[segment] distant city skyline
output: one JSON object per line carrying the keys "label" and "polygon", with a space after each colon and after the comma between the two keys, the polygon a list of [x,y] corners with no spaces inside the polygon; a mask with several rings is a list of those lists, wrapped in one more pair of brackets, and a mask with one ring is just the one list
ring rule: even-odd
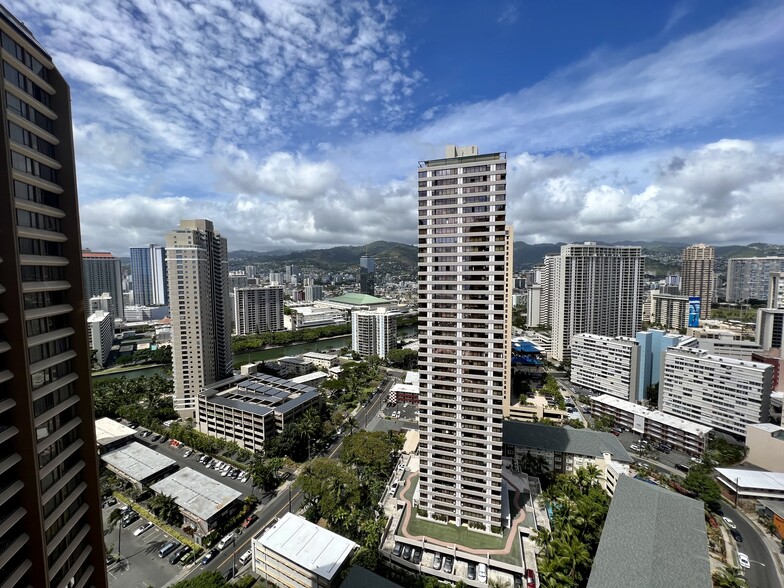
{"label": "distant city skyline", "polygon": [[622,5],[601,0],[564,7],[502,0],[494,10],[475,11],[471,2],[401,2],[390,5],[351,5],[347,3],[239,2],[231,14],[210,0],[186,8],[176,3],[150,9],[146,3],[74,0],[67,7],[37,0],[11,0],[6,5],[25,21],[71,83],[83,245],[125,256],[129,248],[159,241],[180,218],[211,218],[235,250],[308,249],[383,240],[415,243],[416,197],[409,162],[439,157],[445,144],[479,144],[484,151],[506,148],[511,180],[508,187],[516,238],[529,243],[640,240],[722,243],[781,242],[780,219],[784,210],[784,107],[779,99],[784,82],[784,6],[777,2],[680,1]]}

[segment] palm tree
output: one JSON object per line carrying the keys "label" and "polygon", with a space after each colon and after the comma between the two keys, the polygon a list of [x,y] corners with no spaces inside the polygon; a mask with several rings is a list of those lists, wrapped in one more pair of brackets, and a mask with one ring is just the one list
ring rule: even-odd
{"label": "palm tree", "polygon": [[[107,530],[111,533],[123,517],[123,513],[118,507],[110,513],[107,524]],[[118,545],[117,549],[118,557],[121,553],[121,527],[118,532]]]}
{"label": "palm tree", "polygon": [[742,571],[736,567],[727,567],[722,570],[713,573],[713,585],[717,588],[748,588],[748,584],[742,576]]}

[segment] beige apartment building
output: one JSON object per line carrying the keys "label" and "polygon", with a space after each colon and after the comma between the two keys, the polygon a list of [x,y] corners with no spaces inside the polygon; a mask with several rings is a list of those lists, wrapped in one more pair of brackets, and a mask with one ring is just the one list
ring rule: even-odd
{"label": "beige apartment building", "polygon": [[69,86],[45,50],[21,21],[0,5],[0,30],[4,88],[0,100],[4,117],[0,158],[4,173],[4,195],[0,200],[0,447],[0,585],[4,587],[107,587],[90,373],[77,192],[75,172]]}
{"label": "beige apartment building", "polygon": [[203,387],[231,375],[232,371],[231,334],[231,313],[228,294],[228,259],[226,239],[215,233],[212,221],[201,219],[180,221],[180,226],[166,235],[166,247],[172,327],[174,398],[174,409],[184,418],[196,418],[197,395]]}
{"label": "beige apartment building", "polygon": [[510,378],[509,347],[511,323],[512,249],[511,228],[506,225],[506,153],[479,154],[477,147],[447,147],[446,158],[418,163],[419,270],[420,406],[420,506],[430,517],[455,523],[480,525],[486,532],[501,526],[502,421]]}
{"label": "beige apartment building", "polygon": [[246,335],[285,330],[284,321],[284,288],[277,286],[268,286],[264,287],[251,287],[235,288],[233,297],[234,313],[234,330],[237,335]]}
{"label": "beige apartment building", "polygon": [[715,248],[705,244],[695,244],[684,249],[682,263],[681,286],[681,294],[688,297],[701,297],[700,320],[709,318],[711,304],[714,298],[715,286]]}

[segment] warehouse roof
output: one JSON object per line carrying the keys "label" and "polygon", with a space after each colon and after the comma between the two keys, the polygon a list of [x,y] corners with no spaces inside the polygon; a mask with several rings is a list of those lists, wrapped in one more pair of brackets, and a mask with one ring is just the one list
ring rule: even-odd
{"label": "warehouse roof", "polygon": [[712,584],[708,551],[708,543],[702,502],[678,494],[666,489],[621,475],[612,500],[587,585],[588,588],[657,588],[676,584],[693,588],[710,588]]}
{"label": "warehouse roof", "polygon": [[110,418],[106,417],[95,421],[96,442],[100,445],[107,445],[123,439],[131,437],[135,434],[135,430],[125,425]]}
{"label": "warehouse roof", "polygon": [[240,492],[190,468],[186,467],[151,486],[152,491],[174,497],[177,506],[204,521],[208,521],[241,496]]}
{"label": "warehouse roof", "polygon": [[174,460],[159,453],[137,442],[132,443],[104,455],[100,458],[124,477],[137,482],[143,482],[152,478],[176,464]]}
{"label": "warehouse roof", "polygon": [[556,427],[540,424],[506,420],[503,424],[503,443],[518,446],[593,457],[600,457],[605,453],[610,453],[615,461],[629,463],[633,461],[618,439],[613,434],[584,429],[577,429]]}

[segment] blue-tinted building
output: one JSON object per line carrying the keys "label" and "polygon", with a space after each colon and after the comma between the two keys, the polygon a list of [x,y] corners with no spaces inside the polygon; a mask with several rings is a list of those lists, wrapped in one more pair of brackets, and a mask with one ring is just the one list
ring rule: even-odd
{"label": "blue-tinted building", "polygon": [[146,247],[130,248],[130,262],[133,281],[134,304],[141,306],[168,305],[168,285],[165,247],[153,244]]}
{"label": "blue-tinted building", "polygon": [[664,352],[668,348],[683,345],[697,348],[697,341],[692,338],[666,332],[662,330],[652,329],[635,334],[640,347],[638,395],[637,401],[647,399],[647,390],[649,386],[658,384]]}

